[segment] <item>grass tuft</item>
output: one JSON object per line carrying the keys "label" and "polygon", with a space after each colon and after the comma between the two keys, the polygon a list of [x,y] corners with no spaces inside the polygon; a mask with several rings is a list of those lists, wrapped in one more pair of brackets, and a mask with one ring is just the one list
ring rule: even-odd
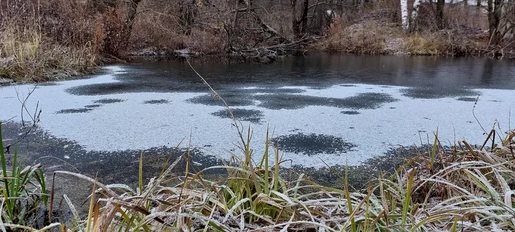
{"label": "grass tuft", "polygon": [[1,200],[0,211],[0,227],[4,232],[6,227],[23,230],[37,226],[42,226],[37,224],[37,218],[42,216],[43,209],[47,209],[48,205],[48,195],[46,187],[45,177],[42,170],[41,165],[37,164],[23,168],[20,166],[21,162],[18,158],[17,150],[10,158],[5,157],[10,154],[5,154],[2,138],[2,125],[0,121],[0,162],[1,166],[0,187],[0,196]]}
{"label": "grass tuft", "polygon": [[0,36],[0,76],[18,81],[31,81],[38,82],[52,80],[59,80],[74,75],[90,72],[95,68],[96,57],[92,52],[89,46],[86,44],[78,48],[67,47],[53,43],[35,26],[18,26],[11,24],[4,27],[2,34]]}

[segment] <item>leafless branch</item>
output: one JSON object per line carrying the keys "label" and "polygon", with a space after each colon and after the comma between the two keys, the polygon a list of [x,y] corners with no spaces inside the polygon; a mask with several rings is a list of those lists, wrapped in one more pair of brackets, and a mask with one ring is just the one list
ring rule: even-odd
{"label": "leafless branch", "polygon": [[[39,100],[37,103],[33,114],[28,110],[27,105],[27,101],[37,88],[36,84],[23,99],[17,89],[15,89],[17,96],[18,100],[21,104],[21,116],[20,114],[22,126],[23,129],[28,128],[28,130],[27,130],[20,135],[11,143],[4,146],[5,148],[5,153],[10,153],[10,149],[12,146],[16,146],[19,142],[26,138],[37,126],[40,121],[40,116],[42,112],[39,105]],[[31,124],[30,126],[26,126],[26,122],[24,118],[24,117],[25,112],[31,119]]]}
{"label": "leafless branch", "polygon": [[225,100],[218,94],[216,90],[214,90],[210,84],[205,80],[203,76],[199,74],[191,64],[187,58],[186,61],[195,74],[196,74],[209,89],[215,99],[220,100],[223,104],[226,110],[233,122],[233,123],[237,130],[237,132],[244,148],[245,147],[247,146],[243,134],[243,129],[241,123],[235,117],[231,108]]}

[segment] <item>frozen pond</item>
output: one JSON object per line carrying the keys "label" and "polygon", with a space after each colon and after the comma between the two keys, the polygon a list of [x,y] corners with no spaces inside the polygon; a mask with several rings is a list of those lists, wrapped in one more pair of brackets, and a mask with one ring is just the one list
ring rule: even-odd
{"label": "frozen pond", "polygon": [[[481,125],[488,131],[496,121],[501,132],[507,131],[515,117],[511,112],[515,107],[515,62],[468,58],[450,58],[336,55],[321,54],[304,57],[291,57],[270,65],[248,64],[220,64],[192,63],[196,68],[229,104],[245,131],[250,125],[253,135],[252,144],[257,160],[263,149],[267,127],[274,141],[278,141],[284,159],[293,159],[293,164],[317,167],[328,165],[346,164],[355,165],[372,157],[379,156],[392,147],[417,145],[431,141],[437,128],[442,145],[450,145],[463,139],[475,144],[482,144],[485,138]],[[213,98],[208,89],[185,63],[159,62],[104,67],[99,74],[86,79],[57,82],[38,86],[27,101],[27,110],[35,109],[37,101],[42,109],[40,127],[54,137],[75,141],[87,151],[112,151],[148,149],[154,147],[185,147],[189,145],[205,154],[227,159],[233,154],[239,155],[239,137],[221,102]],[[0,120],[20,122],[21,104],[17,96],[25,97],[34,85],[19,85],[0,87]],[[52,154],[63,157],[67,154]],[[473,109],[479,123],[474,118]]]}

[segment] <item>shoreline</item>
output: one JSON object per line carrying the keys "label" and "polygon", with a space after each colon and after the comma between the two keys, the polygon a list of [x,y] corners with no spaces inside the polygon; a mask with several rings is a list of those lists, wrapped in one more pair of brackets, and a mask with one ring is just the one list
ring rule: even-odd
{"label": "shoreline", "polygon": [[[137,183],[136,177],[139,157],[143,154],[144,172],[144,178],[148,179],[159,174],[162,170],[163,165],[189,152],[191,170],[203,170],[212,166],[221,166],[232,162],[205,153],[197,148],[179,147],[155,147],[141,150],[99,151],[89,151],[75,142],[65,139],[57,138],[38,127],[27,127],[23,130],[21,124],[14,122],[3,122],[2,126],[4,138],[11,142],[18,141],[20,133],[23,137],[18,144],[18,154],[23,157],[24,165],[34,165],[38,163],[43,165],[43,169],[49,174],[57,170],[71,171],[92,176],[98,176],[100,182],[115,184],[122,183],[133,185]],[[292,166],[286,165],[282,170],[289,170],[288,173],[306,173],[316,182],[329,187],[337,187],[343,184],[340,180],[334,178],[334,171],[342,175],[349,168],[350,177],[349,183],[359,189],[365,188],[370,179],[361,178],[362,174],[372,178],[380,172],[392,172],[409,159],[416,156],[418,151],[427,151],[427,147],[404,147],[400,146],[396,149],[391,149],[382,156],[371,158],[358,165],[339,165],[315,168],[296,165]],[[182,162],[177,166],[179,172],[185,171],[186,163]],[[206,175],[213,176],[223,175],[225,173],[210,172]],[[8,164],[12,161],[8,159]]]}
{"label": "shoreline", "polygon": [[[59,70],[53,69],[51,70],[56,77],[51,79],[49,78],[43,81],[37,81],[37,83],[43,83],[56,81],[82,79],[92,75],[98,75],[104,66],[119,64],[129,64],[140,61],[150,62],[171,61],[181,62],[186,59],[197,60],[204,62],[216,64],[239,63],[252,63],[264,65],[276,62],[286,57],[299,56],[292,53],[287,53],[279,55],[275,54],[273,59],[264,58],[260,56],[254,56],[250,55],[245,57],[238,56],[233,54],[228,54],[224,52],[217,53],[205,54],[193,51],[187,53],[186,55],[178,50],[166,51],[168,50],[157,50],[148,54],[144,49],[139,51],[130,52],[121,60],[115,61],[111,59],[107,62],[103,62],[85,72],[65,70]],[[501,60],[505,59],[510,60],[515,60],[515,49],[503,54],[503,57],[498,57],[493,53],[485,52],[481,53],[464,55],[420,53],[421,54],[412,54],[399,50],[386,52],[372,53],[353,52],[331,51],[316,49],[309,49],[302,52],[301,56],[310,56],[310,54],[326,53],[330,54],[374,56],[377,55],[397,57],[433,57],[437,58],[442,57],[469,58],[492,59]],[[4,86],[33,83],[36,83],[30,79],[19,81],[5,77],[0,77],[0,86]]]}

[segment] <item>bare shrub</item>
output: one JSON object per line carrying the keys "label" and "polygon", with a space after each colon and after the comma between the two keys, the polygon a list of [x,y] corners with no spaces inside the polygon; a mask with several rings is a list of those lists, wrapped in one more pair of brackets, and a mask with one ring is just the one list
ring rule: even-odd
{"label": "bare shrub", "polygon": [[488,29],[488,19],[485,13],[483,8],[478,7],[469,5],[465,6],[461,3],[459,4],[448,4],[445,9],[445,13],[449,27],[453,29],[462,29],[469,30],[476,33]]}
{"label": "bare shrub", "polygon": [[180,49],[185,47],[183,41],[186,39],[179,33],[182,31],[178,16],[178,9],[172,7],[164,1],[151,2],[149,1],[143,1],[140,5],[140,10],[134,24],[130,39],[130,47],[135,50],[142,49],[149,47],[154,47],[157,49]]}
{"label": "bare shrub", "polygon": [[200,52],[206,54],[216,53],[225,50],[225,40],[223,34],[212,32],[205,30],[192,30],[191,34],[191,38],[184,41],[184,45],[192,50]]}
{"label": "bare shrub", "polygon": [[81,1],[66,1],[62,0],[44,1],[29,1],[13,0],[8,4],[4,1],[0,2],[0,29],[2,33],[0,37],[0,58],[10,61],[2,64],[0,71],[1,76],[21,81],[42,81],[56,79],[91,71],[97,57],[92,39],[93,24],[86,12],[82,10],[84,6]]}
{"label": "bare shrub", "polygon": [[400,1],[396,0],[379,0],[375,6],[376,10],[383,11],[385,15],[385,19],[389,22],[398,23],[400,24],[401,20],[400,7]]}
{"label": "bare shrub", "polygon": [[336,20],[329,30],[329,37],[322,45],[321,50],[333,52],[339,51],[357,53],[378,54],[385,53],[385,44],[388,38],[388,36],[394,33],[390,28],[379,25],[375,23],[371,23],[355,24],[344,28],[339,24],[343,23],[339,20]]}

